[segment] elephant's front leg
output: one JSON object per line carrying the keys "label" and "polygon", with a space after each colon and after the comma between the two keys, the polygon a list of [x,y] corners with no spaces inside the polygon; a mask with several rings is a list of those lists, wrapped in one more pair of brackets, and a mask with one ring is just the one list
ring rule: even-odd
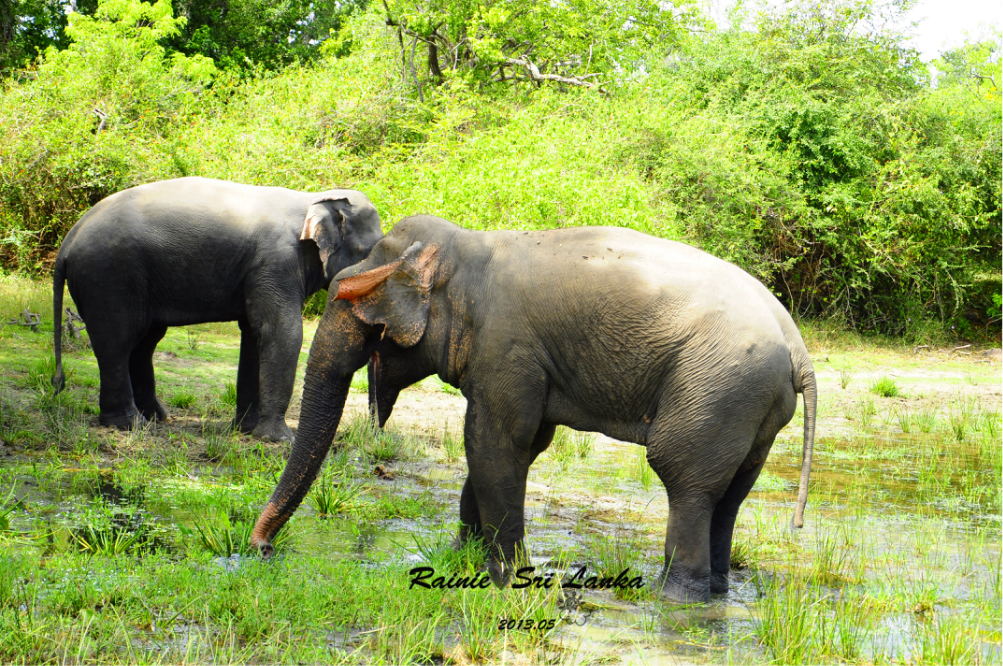
{"label": "elephant's front leg", "polygon": [[[497,586],[507,585],[524,552],[525,520],[524,515],[526,482],[530,465],[535,457],[534,453],[541,409],[539,404],[514,404],[505,409],[495,395],[494,410],[479,408],[475,399],[468,406],[465,427],[465,443],[469,472],[468,483],[473,492],[471,498],[475,501],[479,520],[474,520],[472,515],[465,516],[461,505],[461,520],[471,529],[480,529],[489,553],[489,573]],[[549,432],[548,444],[553,435],[553,427],[543,429]],[[466,506],[468,512],[473,505],[469,500]],[[494,414],[505,414],[500,419]]]}
{"label": "elephant's front leg", "polygon": [[252,436],[268,441],[293,441],[293,434],[284,419],[293,391],[296,368],[302,343],[302,322],[298,301],[293,297],[295,307],[260,308],[259,317],[250,317],[252,326],[259,343],[259,419],[252,432]]}
{"label": "elephant's front leg", "polygon": [[468,475],[461,492],[459,510],[460,528],[453,546],[457,549],[461,548],[472,539],[479,538],[483,532],[481,523],[480,512],[471,479]]}
{"label": "elephant's front leg", "polygon": [[[471,479],[468,475],[461,493],[460,504],[460,518],[461,526],[454,546],[460,548],[470,539],[482,537],[483,532],[480,511]],[[553,439],[556,427],[549,424],[542,424],[538,430],[533,440],[530,455],[529,465],[549,446]]]}

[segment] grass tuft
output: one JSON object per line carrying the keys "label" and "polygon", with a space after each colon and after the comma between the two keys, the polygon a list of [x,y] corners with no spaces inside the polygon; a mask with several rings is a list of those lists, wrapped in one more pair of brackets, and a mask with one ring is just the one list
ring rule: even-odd
{"label": "grass tuft", "polygon": [[894,380],[888,377],[881,377],[873,382],[868,390],[874,394],[883,397],[895,397],[899,395],[900,391]]}
{"label": "grass tuft", "polygon": [[346,475],[337,480],[327,476],[323,477],[320,481],[314,484],[308,497],[309,501],[319,516],[325,517],[348,511],[357,506],[357,499],[366,492],[361,483],[353,483]]}
{"label": "grass tuft", "polygon": [[182,388],[175,391],[167,400],[169,406],[180,409],[188,409],[197,402],[197,396],[187,388]]}
{"label": "grass tuft", "polygon": [[[216,556],[227,557],[235,554],[250,555],[255,554],[250,541],[254,525],[254,519],[247,507],[236,507],[217,497],[209,497],[206,504],[208,511],[204,514],[195,518],[192,527],[179,526],[180,532],[202,549]],[[292,541],[287,522],[271,540],[272,545],[277,549],[284,547]]]}
{"label": "grass tuft", "polygon": [[[621,528],[612,535],[605,535],[601,537],[592,537],[587,540],[587,547],[589,558],[590,575],[594,573],[601,578],[606,577],[616,578],[621,572],[628,570],[628,579],[642,574],[640,566],[644,549],[643,537],[632,532],[628,532]],[[613,595],[617,598],[628,600],[638,600],[651,594],[647,587],[639,589],[616,588]]]}
{"label": "grass tuft", "polygon": [[464,454],[464,444],[462,436],[457,436],[447,423],[441,439],[441,443],[446,457],[447,462],[455,462],[461,458]]}
{"label": "grass tuft", "polygon": [[223,391],[220,395],[220,399],[223,404],[232,407],[236,407],[237,401],[237,388],[234,382],[226,382]]}
{"label": "grass tuft", "polygon": [[556,461],[562,470],[567,470],[576,455],[576,448],[574,440],[574,431],[569,428],[562,426],[558,426],[555,430],[555,434],[548,450],[551,458]]}

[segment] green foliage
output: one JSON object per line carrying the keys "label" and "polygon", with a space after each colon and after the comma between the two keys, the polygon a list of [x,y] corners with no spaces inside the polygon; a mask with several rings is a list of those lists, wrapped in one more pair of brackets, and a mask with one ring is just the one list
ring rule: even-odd
{"label": "green foliage", "polygon": [[[325,40],[340,30],[346,18],[366,5],[366,1],[314,0],[289,0],[279,3],[262,0],[218,0],[214,2],[191,0],[178,0],[175,6],[176,14],[187,19],[183,29],[168,41],[168,45],[187,55],[200,55],[213,59],[221,69],[239,70],[276,69],[297,61],[307,61],[317,56]],[[339,53],[347,54],[344,48]]]}
{"label": "green foliage", "polygon": [[998,283],[1000,246],[999,158],[1000,92],[983,99],[967,98],[962,109],[957,89],[946,85],[931,91],[924,68],[897,35],[860,27],[878,23],[870,4],[832,1],[812,5],[795,5],[759,16],[757,31],[730,30],[700,42],[670,80],[685,82],[670,92],[686,95],[715,120],[728,122],[729,129],[713,130],[721,138],[717,150],[704,143],[695,160],[725,154],[724,165],[747,163],[745,177],[719,178],[720,166],[699,177],[697,193],[685,188],[695,168],[683,168],[683,192],[688,195],[688,231],[714,253],[732,259],[775,284],[784,299],[799,313],[839,314],[861,327],[906,334],[931,314],[945,321],[986,308],[966,300],[987,298],[985,283]]}
{"label": "green foliage", "polygon": [[319,516],[331,516],[351,509],[356,506],[358,497],[366,492],[362,484],[353,482],[346,474],[336,480],[327,474],[314,483],[308,498],[311,504]]}
{"label": "green foliage", "polygon": [[[102,197],[142,182],[191,175],[317,191],[336,186],[352,186],[370,195],[388,228],[403,215],[432,212],[474,229],[545,229],[581,225],[617,225],[697,245],[752,272],[799,315],[832,315],[858,328],[923,338],[932,320],[963,335],[998,330],[1001,244],[1001,124],[998,46],[975,41],[943,56],[937,86],[899,34],[880,28],[898,9],[855,0],[789,3],[757,17],[737,16],[732,28],[685,34],[681,28],[702,22],[691,3],[666,11],[637,0],[599,7],[586,2],[422,5],[401,0],[364,12],[318,3],[316,17],[294,29],[288,49],[272,40],[306,4],[294,1],[271,9],[257,0],[233,0],[223,23],[218,3],[181,3],[175,19],[165,1],[104,0],[91,16],[73,15],[65,31],[75,42],[48,49],[30,78],[8,81],[0,94],[0,264],[10,270],[41,271],[74,221]],[[525,76],[525,69],[502,62],[525,56],[544,72],[604,82],[606,96],[577,87],[492,85],[501,74]],[[441,81],[428,63],[428,43],[436,44]],[[323,293],[305,306],[310,315],[323,310]],[[325,42],[320,25],[336,31]],[[266,75],[261,67],[290,66]]]}
{"label": "green foliage", "polygon": [[[426,69],[430,78],[441,83],[447,75],[461,74],[479,83],[532,79],[530,62],[541,74],[576,78],[577,82],[592,84],[589,78],[616,72],[636,71],[650,54],[650,47],[678,44],[686,28],[699,23],[696,4],[689,0],[679,0],[670,6],[649,0],[619,0],[614,3],[585,0],[551,3],[528,0],[475,2],[465,0],[431,3],[420,0],[390,0],[384,4],[387,24],[397,29],[406,79],[409,73],[417,82],[417,71]],[[416,63],[415,53],[420,44],[422,58]]]}
{"label": "green foliage", "polygon": [[[110,0],[101,3],[94,17],[72,14],[65,32],[75,41],[65,50],[47,49],[33,81],[10,85],[0,100],[0,116],[5,117],[4,140],[0,144],[0,197],[5,205],[0,209],[0,261],[8,265],[33,266],[34,245],[54,246],[79,214],[100,199],[135,182],[172,176],[173,168],[157,172],[147,154],[149,144],[167,142],[173,118],[191,103],[200,88],[214,77],[215,67],[209,58],[168,54],[158,42],[177,33],[179,24],[166,0],[151,5],[135,0]],[[135,138],[141,136],[145,145],[137,145]]]}
{"label": "green foliage", "polygon": [[[0,75],[9,75],[26,66],[37,56],[50,47],[65,48],[70,40],[65,31],[67,24],[67,14],[64,0],[9,0],[0,4]],[[93,2],[78,2],[78,9],[85,13],[93,13]]]}

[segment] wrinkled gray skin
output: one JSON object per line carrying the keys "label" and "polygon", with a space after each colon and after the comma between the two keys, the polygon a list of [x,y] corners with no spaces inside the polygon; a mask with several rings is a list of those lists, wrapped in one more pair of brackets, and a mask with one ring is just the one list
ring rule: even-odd
{"label": "wrinkled gray skin", "polygon": [[114,194],[98,203],[76,223],[63,241],[54,268],[54,301],[56,373],[52,381],[58,393],[64,386],[60,338],[64,279],[86,325],[100,371],[100,424],[128,428],[165,418],[167,412],[156,396],[152,356],[168,327],[215,321],[238,321],[241,332],[235,425],[261,439],[279,441],[293,439],[284,417],[291,396],[302,337],[302,306],[306,298],[329,285],[337,271],[363,260],[382,235],[377,211],[363,194],[349,189],[310,193],[272,187],[259,187],[201,178],[186,178],[143,185]]}
{"label": "wrinkled gray skin", "polygon": [[798,391],[806,397],[805,452],[795,526],[802,523],[814,429],[816,392],[811,360],[790,316],[764,286],[737,267],[691,247],[618,228],[584,228],[531,232],[465,230],[437,217],[418,216],[402,220],[361,263],[339,274],[310,352],[297,441],[277,487],[257,523],[251,539],[265,557],[273,552],[269,541],[301,502],[322,464],[338,425],[353,373],[375,353],[376,397],[383,422],[399,389],[433,373],[462,391],[468,402],[464,434],[469,473],[460,498],[461,541],[482,534],[490,549],[489,570],[496,583],[505,584],[522,547],[526,480],[530,465],[549,445],[558,424],[646,446],[647,459],[665,485],[670,503],[663,570],[656,584],[665,598],[685,602],[702,601],[727,590],[733,527],[740,506],[759,475],[776,434],[794,415]]}

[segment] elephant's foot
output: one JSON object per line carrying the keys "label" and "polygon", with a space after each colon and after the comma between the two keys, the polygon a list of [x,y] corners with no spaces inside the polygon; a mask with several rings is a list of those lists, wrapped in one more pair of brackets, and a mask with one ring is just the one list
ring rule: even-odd
{"label": "elephant's foot", "polygon": [[712,571],[710,578],[710,594],[723,594],[728,592],[729,588],[729,581],[727,572],[721,573],[723,572]]}
{"label": "elephant's foot", "polygon": [[521,540],[517,541],[513,547],[502,546],[497,543],[491,543],[485,540],[485,544],[488,554],[488,564],[487,569],[493,583],[500,588],[508,587],[515,573],[521,568],[530,566],[530,559],[529,554]]}
{"label": "elephant's foot", "polygon": [[663,575],[659,577],[658,589],[660,596],[665,600],[673,602],[686,604],[699,603],[707,603],[710,599],[710,577],[698,579],[683,580],[681,576],[674,575],[671,573],[667,576]]}
{"label": "elephant's foot", "polygon": [[283,418],[276,419],[262,419],[252,430],[251,435],[256,438],[266,441],[281,442],[294,442],[294,436],[291,430],[286,424]]}
{"label": "elephant's foot", "polygon": [[154,397],[151,403],[141,405],[137,405],[142,416],[147,420],[153,422],[166,420],[167,416],[167,411],[160,401]]}
{"label": "elephant's foot", "polygon": [[130,412],[115,414],[110,414],[103,412],[99,415],[99,425],[104,426],[115,427],[121,430],[132,430],[139,429],[147,425],[148,421],[144,415],[134,409]]}
{"label": "elephant's foot", "polygon": [[492,581],[496,587],[503,588],[508,586],[513,574],[514,569],[510,563],[507,563],[491,558],[488,564],[488,572]]}

